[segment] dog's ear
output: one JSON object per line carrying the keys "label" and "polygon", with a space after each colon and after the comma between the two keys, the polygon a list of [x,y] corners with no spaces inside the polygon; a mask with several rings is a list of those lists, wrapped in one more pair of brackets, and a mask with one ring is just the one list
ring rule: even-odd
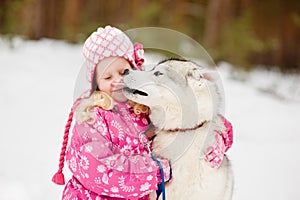
{"label": "dog's ear", "polygon": [[168,72],[168,77],[181,85],[187,85],[187,81],[185,77],[177,71],[174,69],[168,66],[166,69],[167,74]]}
{"label": "dog's ear", "polygon": [[217,81],[217,80],[219,77],[217,73],[218,72],[212,71],[208,72],[203,73],[203,77],[207,80],[213,82]]}
{"label": "dog's ear", "polygon": [[196,80],[200,81],[201,79],[205,79],[212,82],[216,81],[218,76],[217,76],[216,72],[212,71],[208,71],[203,69],[204,68],[194,68],[188,72],[187,76],[193,77]]}
{"label": "dog's ear", "polygon": [[203,75],[200,70],[201,69],[194,68],[190,70],[187,75],[188,77],[192,77],[196,80],[199,80],[205,77]]}

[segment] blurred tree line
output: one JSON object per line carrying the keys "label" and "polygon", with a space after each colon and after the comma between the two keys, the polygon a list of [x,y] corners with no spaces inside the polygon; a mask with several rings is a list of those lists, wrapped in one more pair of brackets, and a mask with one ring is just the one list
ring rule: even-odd
{"label": "blurred tree line", "polygon": [[252,66],[263,65],[268,67],[277,66],[284,71],[300,71],[300,0],[294,0],[177,0],[61,0],[0,0],[0,34],[9,36],[22,35],[29,39],[51,38],[64,39],[70,42],[82,42],[93,31],[98,27],[110,24],[125,30],[132,28],[148,26],[158,26],[177,30],[192,37],[206,48],[215,61],[225,60],[239,66],[248,68]]}

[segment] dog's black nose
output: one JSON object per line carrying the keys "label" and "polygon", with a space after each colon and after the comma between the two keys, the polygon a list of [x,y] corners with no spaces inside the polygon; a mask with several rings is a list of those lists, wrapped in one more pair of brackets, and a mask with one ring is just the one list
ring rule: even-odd
{"label": "dog's black nose", "polygon": [[129,69],[125,69],[123,73],[123,75],[128,75],[129,73]]}

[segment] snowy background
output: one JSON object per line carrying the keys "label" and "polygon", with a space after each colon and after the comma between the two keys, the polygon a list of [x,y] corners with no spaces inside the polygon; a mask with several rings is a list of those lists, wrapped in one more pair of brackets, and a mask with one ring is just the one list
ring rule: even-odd
{"label": "snowy background", "polygon": [[[52,183],[51,178],[57,169],[64,128],[73,100],[73,92],[76,79],[82,63],[81,49],[82,45],[71,45],[62,41],[44,40],[36,42],[23,40],[16,38],[9,42],[5,38],[0,38],[0,136],[0,200],[49,200],[60,199],[63,188]],[[227,63],[221,63],[218,69],[222,78],[226,99],[225,116],[233,123],[234,131],[234,143],[228,154],[232,162],[235,177],[234,200],[299,200],[300,166],[300,75],[283,75],[277,72],[269,72],[258,70],[248,73],[234,69]],[[70,177],[67,167],[65,167],[66,180]]]}

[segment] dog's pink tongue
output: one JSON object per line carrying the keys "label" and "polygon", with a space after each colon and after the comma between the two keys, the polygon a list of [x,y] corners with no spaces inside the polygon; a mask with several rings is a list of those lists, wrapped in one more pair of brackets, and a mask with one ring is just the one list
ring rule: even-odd
{"label": "dog's pink tongue", "polygon": [[124,88],[125,86],[126,88],[126,84],[123,82],[119,82],[117,83],[112,83],[113,90],[115,91],[116,90],[120,90]]}

